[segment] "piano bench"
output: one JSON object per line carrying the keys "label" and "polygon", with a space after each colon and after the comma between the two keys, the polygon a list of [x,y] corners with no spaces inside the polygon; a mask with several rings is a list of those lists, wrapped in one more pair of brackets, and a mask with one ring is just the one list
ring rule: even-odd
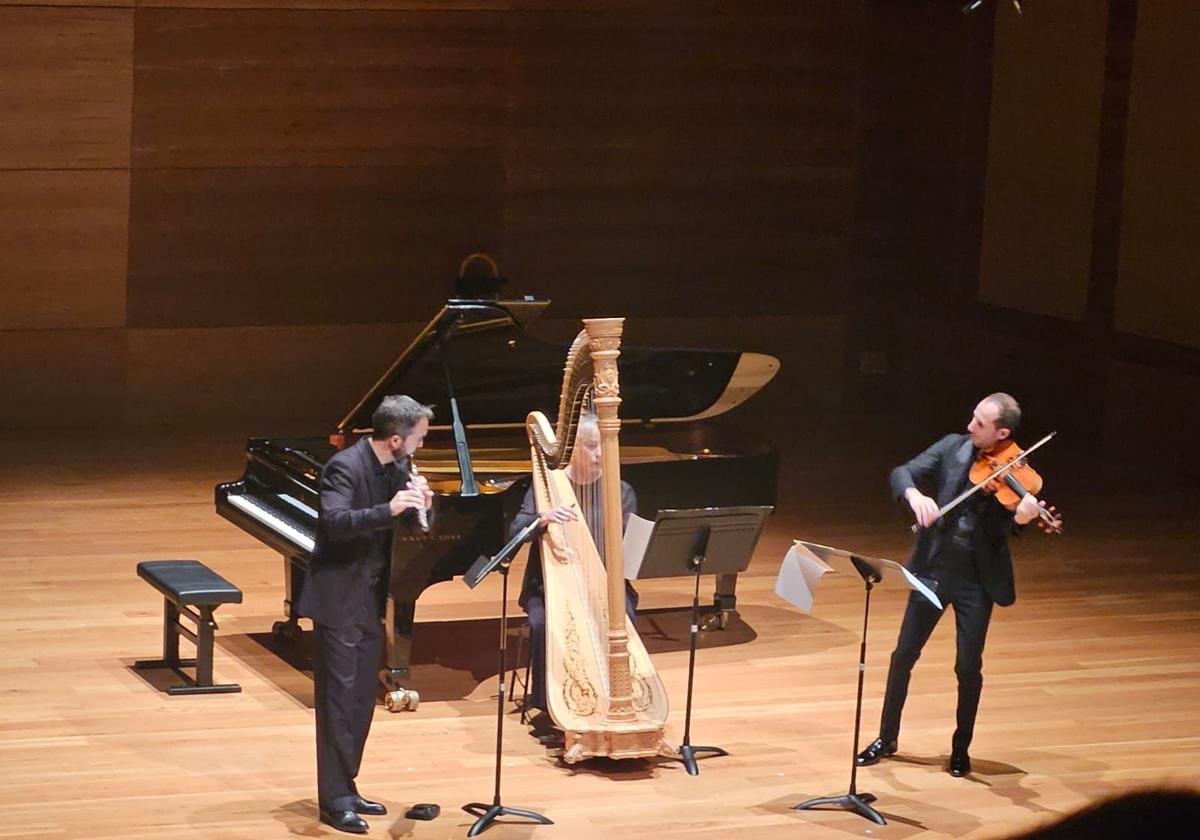
{"label": "piano bench", "polygon": [[[135,669],[168,667],[176,670],[187,680],[186,684],[166,688],[169,695],[232,693],[241,692],[240,684],[213,684],[213,663],[214,631],[218,628],[212,614],[220,604],[243,602],[243,595],[240,589],[197,560],[140,561],[137,567],[138,574],[164,596],[163,653],[159,660],[140,660],[134,663]],[[180,659],[179,654],[179,638],[181,634],[196,644],[195,659]],[[181,617],[186,617],[196,625],[195,633],[180,622]],[[182,667],[196,667],[195,678],[178,671]]]}

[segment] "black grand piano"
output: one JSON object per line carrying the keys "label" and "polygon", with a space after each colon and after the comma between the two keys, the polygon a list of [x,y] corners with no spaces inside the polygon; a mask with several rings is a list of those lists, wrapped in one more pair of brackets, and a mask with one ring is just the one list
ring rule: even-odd
{"label": "black grand piano", "polygon": [[[505,542],[506,522],[516,513],[527,487],[530,464],[524,421],[530,410],[539,409],[552,418],[557,409],[567,347],[532,338],[526,331],[550,301],[528,298],[520,300],[450,300],[326,438],[252,438],[247,442],[245,471],[240,480],[215,487],[216,512],[285,556],[285,619],[272,627],[277,635],[294,636],[299,632],[296,611],[315,539],[319,475],[328,457],[370,428],[372,413],[384,395],[403,392],[434,406],[438,416],[416,461],[435,492],[436,515],[430,532],[417,536],[398,531],[393,546],[387,620],[386,704],[391,711],[415,708],[419,700],[409,675],[415,605],[425,587],[462,575],[479,556],[494,554]],[[619,360],[622,476],[636,488],[641,515],[652,519],[660,508],[776,504],[777,456],[773,445],[707,421],[747,399],[773,377],[780,365],[772,356],[732,351],[622,347]],[[718,624],[736,607],[735,575],[717,579],[713,613]]]}

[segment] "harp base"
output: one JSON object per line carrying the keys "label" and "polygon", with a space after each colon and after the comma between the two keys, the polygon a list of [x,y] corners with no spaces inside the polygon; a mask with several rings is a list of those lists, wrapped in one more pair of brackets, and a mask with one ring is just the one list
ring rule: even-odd
{"label": "harp base", "polygon": [[563,761],[568,764],[594,757],[605,757],[616,759],[648,758],[660,756],[666,747],[663,737],[663,728],[661,724],[645,723],[634,723],[618,729],[576,731],[565,731]]}

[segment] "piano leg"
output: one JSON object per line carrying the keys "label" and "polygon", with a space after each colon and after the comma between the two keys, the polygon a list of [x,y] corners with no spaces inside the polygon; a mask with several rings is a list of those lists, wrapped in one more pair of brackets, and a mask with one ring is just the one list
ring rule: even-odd
{"label": "piano leg", "polygon": [[713,611],[705,621],[702,630],[725,630],[729,616],[736,613],[736,592],[737,574],[716,575],[713,606]]}
{"label": "piano leg", "polygon": [[386,666],[379,676],[385,688],[385,707],[392,712],[416,710],[420,700],[419,693],[412,688],[410,669],[415,602],[397,602],[390,596],[387,600],[385,627],[386,633]]}
{"label": "piano leg", "polygon": [[298,641],[303,632],[299,625],[299,617],[296,610],[300,599],[300,594],[304,584],[305,576],[299,559],[294,557],[284,557],[284,576],[285,590],[284,610],[285,620],[275,622],[272,626],[272,634],[277,638],[292,642]]}

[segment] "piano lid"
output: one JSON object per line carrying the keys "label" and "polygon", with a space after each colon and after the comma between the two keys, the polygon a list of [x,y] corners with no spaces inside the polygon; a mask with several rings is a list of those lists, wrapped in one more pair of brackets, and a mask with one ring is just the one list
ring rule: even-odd
{"label": "piano lid", "polygon": [[[528,412],[537,409],[552,417],[557,411],[567,345],[543,341],[527,334],[526,329],[546,308],[550,300],[529,298],[518,300],[449,300],[336,428],[341,432],[370,429],[373,412],[385,395],[404,393],[436,408],[435,426],[450,423],[447,368],[462,419],[467,426],[504,425],[523,426]],[[773,377],[780,363],[772,356],[734,351],[630,347],[622,346],[619,361],[622,403],[619,414],[626,420],[676,421],[718,415],[745,400]]]}

